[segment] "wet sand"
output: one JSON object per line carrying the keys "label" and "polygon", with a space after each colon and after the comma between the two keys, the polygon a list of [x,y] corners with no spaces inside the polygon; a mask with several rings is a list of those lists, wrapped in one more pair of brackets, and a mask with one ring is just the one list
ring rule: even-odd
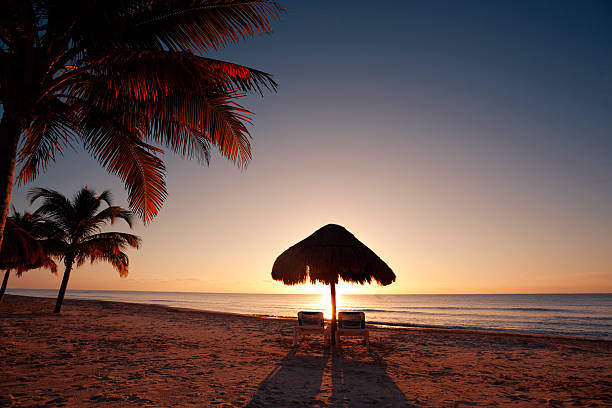
{"label": "wet sand", "polygon": [[244,407],[454,407],[493,406],[612,407],[612,342],[558,337],[450,330],[371,328],[371,353],[357,340],[346,341],[342,350],[333,353],[324,349],[322,338],[307,338],[296,348],[292,347],[292,321],[171,308],[161,306],[97,301],[65,300],[61,316],[51,313],[55,300],[7,295],[0,307],[0,407],[84,407]]}

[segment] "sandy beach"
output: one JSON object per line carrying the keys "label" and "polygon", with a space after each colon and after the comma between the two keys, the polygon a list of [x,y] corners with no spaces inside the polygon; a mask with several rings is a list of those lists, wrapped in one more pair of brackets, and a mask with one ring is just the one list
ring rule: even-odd
{"label": "sandy beach", "polygon": [[334,353],[325,350],[320,338],[305,339],[297,348],[292,347],[292,321],[170,308],[161,306],[82,300],[66,300],[61,316],[50,313],[55,300],[8,295],[0,306],[0,406],[14,407],[55,406],[77,407],[86,406],[123,407],[127,406],[272,407],[304,406],[313,407],[439,407],[506,406],[603,407],[612,406],[612,342],[571,338],[447,330],[371,328],[372,347],[369,353],[358,340],[347,341],[342,350]]}

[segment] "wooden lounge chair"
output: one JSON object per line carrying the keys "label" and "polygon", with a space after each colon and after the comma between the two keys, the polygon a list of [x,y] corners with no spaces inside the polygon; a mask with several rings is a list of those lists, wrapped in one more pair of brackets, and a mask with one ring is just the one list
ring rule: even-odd
{"label": "wooden lounge chair", "polygon": [[323,334],[324,343],[325,345],[326,336],[323,312],[308,312],[302,311],[298,313],[298,324],[294,328],[294,337],[293,346],[297,345],[298,339],[299,334]]}
{"label": "wooden lounge chair", "polygon": [[336,333],[336,344],[339,348],[341,346],[340,339],[341,336],[346,337],[363,337],[365,346],[366,346],[368,351],[370,350],[369,343],[369,331],[365,325],[365,312],[338,312],[338,325]]}

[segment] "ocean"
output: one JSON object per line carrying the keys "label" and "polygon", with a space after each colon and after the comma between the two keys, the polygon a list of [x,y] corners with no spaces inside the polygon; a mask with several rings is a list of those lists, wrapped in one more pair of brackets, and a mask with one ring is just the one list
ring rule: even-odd
{"label": "ocean", "polygon": [[[577,336],[589,338],[612,339],[612,294],[533,294],[425,295],[358,295],[340,294],[337,299],[337,311],[365,311],[367,323],[392,326],[469,329]],[[299,310],[323,311],[328,318],[330,314],[329,294],[241,294],[87,290],[68,290],[66,299],[85,299],[154,304],[203,310],[229,312],[268,317],[296,317]],[[11,294],[40,297],[55,297],[58,290],[8,289],[7,293]]]}

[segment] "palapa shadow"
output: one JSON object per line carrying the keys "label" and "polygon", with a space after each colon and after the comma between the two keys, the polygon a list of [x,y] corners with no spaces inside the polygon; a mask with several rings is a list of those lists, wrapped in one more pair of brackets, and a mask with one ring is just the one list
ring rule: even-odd
{"label": "palapa shadow", "polygon": [[261,382],[256,393],[246,407],[252,408],[261,407],[285,407],[289,406],[342,408],[356,406],[397,407],[416,407],[415,402],[409,400],[387,373],[387,366],[383,359],[374,351],[368,353],[354,354],[352,349],[345,352],[341,349],[336,349],[333,353],[326,349],[322,354],[317,348],[300,346],[291,350],[279,363],[275,369]]}
{"label": "palapa shadow", "polygon": [[278,365],[260,384],[256,393],[252,399],[246,406],[250,408],[263,407],[283,407],[290,406],[325,407],[328,405],[317,398],[321,390],[324,371],[329,359],[329,351],[316,355],[298,355],[299,348],[293,348]]}
{"label": "palapa shadow", "polygon": [[331,359],[331,371],[332,393],[329,406],[336,408],[343,408],[357,406],[388,407],[417,407],[406,396],[389,376],[387,372],[386,363],[373,351],[369,352],[364,359],[351,358],[341,350],[336,350]]}

